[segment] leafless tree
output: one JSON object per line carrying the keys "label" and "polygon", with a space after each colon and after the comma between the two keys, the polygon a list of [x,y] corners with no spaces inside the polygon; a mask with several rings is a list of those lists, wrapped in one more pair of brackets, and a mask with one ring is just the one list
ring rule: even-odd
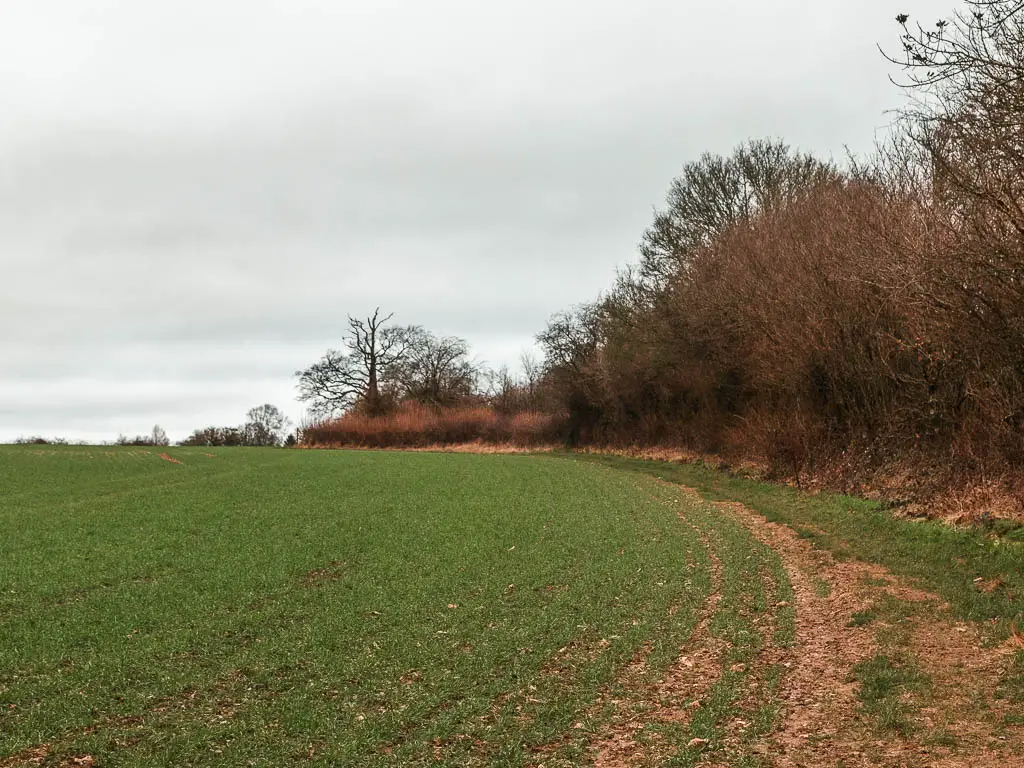
{"label": "leafless tree", "polygon": [[168,446],[170,442],[164,429],[159,425],[154,425],[151,435],[152,446]]}
{"label": "leafless tree", "polygon": [[940,19],[929,25],[923,25],[904,13],[897,14],[896,20],[902,29],[900,38],[901,52],[894,54],[881,50],[890,61],[904,68],[906,80],[893,80],[906,87],[917,89],[930,87],[980,73],[992,81],[1008,83],[1019,79],[1019,61],[1024,56],[1021,15],[1024,11],[1024,0],[966,0],[965,9],[957,12],[949,19]]}
{"label": "leafless tree", "polygon": [[543,410],[545,373],[543,365],[531,350],[524,350],[520,356],[518,373],[511,370],[508,365],[503,365],[496,369],[488,369],[483,372],[483,393],[490,405],[499,413],[508,414]]}
{"label": "leafless tree", "polygon": [[405,356],[394,367],[393,373],[401,399],[412,399],[427,405],[444,406],[456,404],[471,396],[475,390],[479,373],[478,366],[469,359],[469,348],[466,341],[457,337],[438,337],[419,327],[407,328],[405,342]]}
{"label": "leafless tree", "polygon": [[311,412],[318,417],[333,416],[357,406],[370,414],[378,414],[384,410],[386,404],[382,396],[382,383],[406,356],[413,331],[410,327],[388,325],[393,313],[382,317],[379,308],[366,320],[348,317],[349,328],[341,350],[328,350],[321,359],[306,369],[295,372],[298,378],[299,400],[306,402]]}
{"label": "leafless tree", "polygon": [[211,427],[196,430],[187,438],[179,442],[179,446],[201,446],[210,447],[241,446],[246,444],[246,437],[244,430],[238,427]]}
{"label": "leafless tree", "polygon": [[899,14],[901,54],[886,56],[901,67],[905,75],[901,83],[916,95],[904,115],[910,136],[926,152],[936,203],[944,206],[958,234],[974,236],[990,244],[1024,237],[1024,3],[1019,0],[968,0],[965,10],[928,28],[912,22],[907,14]]}
{"label": "leafless tree", "polygon": [[601,340],[600,313],[599,303],[579,305],[570,311],[558,313],[550,319],[547,326],[536,338],[544,352],[544,367],[548,374],[562,370],[578,374],[593,353],[597,350]]}
{"label": "leafless tree", "polygon": [[680,176],[673,180],[666,198],[667,208],[657,212],[640,245],[639,281],[655,290],[663,288],[669,280],[687,270],[695,252],[710,243],[732,225],[751,218],[757,211],[787,203],[819,184],[837,178],[839,171],[831,164],[825,163],[810,155],[797,153],[781,141],[755,140],[739,146],[729,158],[708,153],[698,160],[685,165]]}
{"label": "leafless tree", "polygon": [[928,255],[935,286],[927,293],[949,324],[973,350],[961,358],[964,368],[961,403],[980,409],[990,409],[1009,426],[1024,424],[1024,394],[1019,373],[1024,369],[1024,3],[1019,0],[966,0],[961,10],[949,18],[922,25],[905,14],[898,15],[901,51],[886,56],[902,69],[902,79],[893,78],[911,92],[910,104],[903,112],[906,134],[919,151],[930,185],[929,212],[941,226],[941,246]]}
{"label": "leafless tree", "polygon": [[288,422],[284,414],[275,406],[268,403],[253,408],[248,411],[246,421],[243,430],[246,445],[267,447],[280,445]]}
{"label": "leafless tree", "polygon": [[139,435],[132,437],[120,434],[115,442],[116,445],[129,446],[152,446],[161,447],[168,446],[170,443],[165,431],[159,425],[155,425],[149,435]]}
{"label": "leafless tree", "polygon": [[531,408],[535,404],[533,403],[537,398],[543,378],[543,367],[541,362],[531,350],[523,350],[519,357],[520,367],[522,374],[522,386],[528,399],[531,401]]}

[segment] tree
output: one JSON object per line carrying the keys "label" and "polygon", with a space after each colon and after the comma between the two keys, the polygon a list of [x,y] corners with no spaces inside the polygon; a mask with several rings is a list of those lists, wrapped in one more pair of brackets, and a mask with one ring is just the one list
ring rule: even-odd
{"label": "tree", "polygon": [[115,443],[116,445],[129,446],[137,446],[164,447],[169,445],[170,443],[165,431],[158,425],[154,425],[150,435],[138,435],[134,437],[119,435]]}
{"label": "tree", "polygon": [[312,413],[319,417],[330,417],[356,407],[373,416],[385,411],[386,403],[382,395],[382,382],[386,382],[406,354],[413,328],[387,325],[393,314],[381,317],[378,307],[372,316],[364,320],[348,317],[349,329],[340,350],[328,350],[321,359],[306,369],[296,372],[300,401],[307,402]]}
{"label": "tree", "polygon": [[466,340],[456,337],[438,337],[419,327],[412,327],[407,330],[405,354],[391,372],[398,388],[398,396],[403,399],[411,399],[426,405],[451,406],[472,396],[479,376],[478,368],[469,358],[469,348]]}
{"label": "tree", "polygon": [[178,443],[182,446],[218,447],[226,447],[241,446],[245,444],[245,435],[242,429],[235,427],[212,427],[197,429],[187,438]]}
{"label": "tree", "polygon": [[151,435],[152,446],[169,446],[170,442],[166,434],[166,433],[160,425],[154,425]]}
{"label": "tree", "polygon": [[271,404],[264,404],[248,410],[246,423],[243,428],[246,445],[255,446],[277,446],[281,444],[282,438],[288,424],[288,420],[278,408]]}
{"label": "tree", "polygon": [[935,201],[946,208],[951,224],[959,234],[971,236],[985,245],[998,279],[1020,282],[1022,261],[1014,257],[1024,236],[1024,98],[1024,3],[1017,0],[969,0],[966,11],[959,12],[950,20],[938,20],[932,29],[911,25],[907,14],[898,15],[902,55],[887,57],[904,68],[905,79],[901,84],[919,95],[903,113],[912,136],[923,149],[930,164]]}
{"label": "tree", "polygon": [[548,374],[563,371],[579,374],[583,366],[597,350],[601,339],[600,308],[598,303],[579,305],[571,311],[558,313],[550,319],[547,326],[536,338],[544,353],[544,368]]}
{"label": "tree", "polygon": [[883,54],[892,62],[905,68],[907,80],[900,84],[913,89],[932,89],[933,94],[951,86],[956,91],[980,84],[979,76],[992,83],[1011,85],[1019,83],[1019,67],[1024,54],[1024,0],[967,0],[965,11],[957,12],[952,19],[940,19],[928,28],[916,23],[912,25],[909,14],[899,13],[895,19],[902,29],[900,40],[902,52],[898,55]]}
{"label": "tree", "polygon": [[739,146],[729,158],[706,153],[698,160],[685,165],[680,176],[673,180],[667,195],[667,208],[656,213],[654,221],[644,234],[640,247],[640,265],[638,279],[650,289],[660,291],[675,276],[686,272],[695,253],[736,223],[748,220],[758,212],[790,202],[815,186],[838,177],[836,168],[809,155],[796,152],[781,141],[757,140]]}
{"label": "tree", "polygon": [[523,350],[520,356],[520,370],[515,374],[506,364],[496,369],[485,369],[482,373],[485,397],[492,408],[500,414],[514,414],[527,411],[544,411],[543,390],[545,382],[544,366],[530,350]]}
{"label": "tree", "polygon": [[988,424],[997,421],[1006,425],[1006,439],[1020,446],[1020,425],[1024,424],[1024,389],[1020,386],[1024,364],[1024,90],[1024,3],[1020,0],[968,0],[953,17],[922,25],[903,13],[898,16],[900,52],[886,56],[904,70],[900,83],[913,95],[903,113],[905,133],[927,180],[921,206],[936,224],[936,246],[928,250],[928,301],[931,305],[936,328],[958,333],[957,346],[971,353],[957,355],[957,367],[962,367],[956,411],[961,422],[969,411],[990,412]]}
{"label": "tree", "polygon": [[590,437],[601,416],[601,386],[599,368],[595,363],[599,355],[603,338],[600,302],[578,306],[571,311],[557,314],[550,319],[546,328],[536,338],[544,353],[544,372],[547,379],[558,393],[569,415],[567,440],[572,444],[577,444]]}

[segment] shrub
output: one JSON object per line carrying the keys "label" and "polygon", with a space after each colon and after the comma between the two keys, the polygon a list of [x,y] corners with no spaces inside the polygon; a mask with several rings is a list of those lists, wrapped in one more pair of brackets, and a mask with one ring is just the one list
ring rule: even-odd
{"label": "shrub", "polygon": [[346,446],[370,448],[406,448],[455,445],[476,442],[503,444],[524,448],[548,445],[563,441],[564,419],[557,415],[535,412],[503,414],[485,406],[434,408],[407,401],[390,414],[373,416],[353,411],[339,418],[305,426],[302,430],[302,443],[311,446]]}

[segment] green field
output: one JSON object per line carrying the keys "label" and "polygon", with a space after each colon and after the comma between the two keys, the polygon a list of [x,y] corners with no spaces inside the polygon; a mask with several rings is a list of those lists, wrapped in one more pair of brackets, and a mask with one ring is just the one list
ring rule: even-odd
{"label": "green field", "polygon": [[[569,765],[581,760],[608,713],[599,699],[617,684],[619,669],[643,652],[651,679],[673,661],[711,592],[708,550],[700,538],[711,534],[730,582],[711,631],[731,640],[730,665],[747,659],[762,642],[752,623],[786,592],[776,558],[738,525],[712,525],[709,512],[693,502],[686,523],[677,514],[681,494],[642,478],[591,464],[543,457],[337,452],[171,449],[177,465],[148,450],[71,447],[0,447],[0,756],[44,754],[50,763],[86,754],[102,765],[280,765],[295,762],[329,765],[525,764],[541,754]],[[710,738],[743,686],[743,672],[720,679],[714,705],[671,739]]]}
{"label": "green field", "polygon": [[[14,446],[0,448],[0,766],[495,765],[566,766],[590,764],[771,766],[773,742],[786,729],[785,698],[799,663],[798,614],[843,586],[843,572],[810,560],[801,564],[818,595],[794,594],[793,570],[745,522],[665,480],[699,487],[707,498],[740,498],[768,517],[789,523],[824,551],[881,563],[952,599],[945,613],[883,593],[885,578],[864,581],[864,604],[835,603],[835,632],[878,633],[870,654],[848,667],[861,692],[843,717],[857,723],[868,750],[920,734],[920,750],[967,748],[940,725],[914,725],[944,684],[913,640],[926,619],[929,633],[965,617],[982,619],[990,647],[1006,639],[1020,603],[1018,567],[1024,558],[1017,545],[924,524],[904,536],[877,506],[838,497],[811,498],[692,467],[567,456],[261,450]],[[986,716],[1004,742],[1024,699],[1024,654],[996,658]],[[1002,590],[970,589],[974,565],[1005,576]],[[966,555],[954,569],[939,565],[957,552]],[[618,748],[630,760],[609,763]]]}

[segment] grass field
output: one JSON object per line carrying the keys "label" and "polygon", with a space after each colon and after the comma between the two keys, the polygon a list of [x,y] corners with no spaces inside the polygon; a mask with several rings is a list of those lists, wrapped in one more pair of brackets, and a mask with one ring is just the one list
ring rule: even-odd
{"label": "grass field", "polygon": [[[681,487],[652,477],[675,468],[551,456],[226,449],[222,450],[0,446],[0,765],[181,766],[312,765],[776,765],[799,693],[801,653],[815,641],[800,619],[831,600],[840,631],[864,641],[864,654],[849,659],[850,707],[867,744],[919,738],[908,746],[950,754],[975,743],[922,716],[944,685],[901,622],[987,619],[978,642],[1006,642],[1018,592],[940,605],[925,601],[909,611],[897,598],[847,584],[845,571],[790,562],[809,537],[836,549],[845,531],[814,503],[804,539],[782,549],[743,512],[729,513]],[[1016,703],[1024,703],[1024,663],[1007,652],[994,659],[999,675],[985,701],[1007,749],[1016,749]],[[859,556],[915,577],[917,586],[956,593],[954,584],[860,540],[846,543]],[[761,499],[780,518],[794,506]],[[1021,554],[1006,544],[999,569]]]}

